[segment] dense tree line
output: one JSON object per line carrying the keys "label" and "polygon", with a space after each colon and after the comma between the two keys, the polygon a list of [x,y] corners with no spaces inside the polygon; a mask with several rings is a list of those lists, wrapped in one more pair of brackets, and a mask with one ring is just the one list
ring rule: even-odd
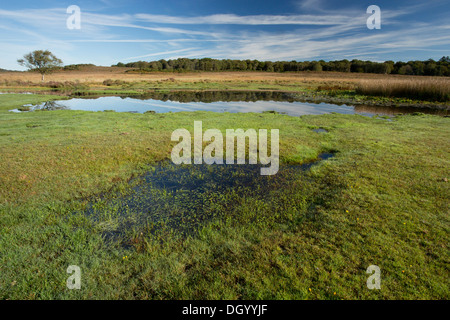
{"label": "dense tree line", "polygon": [[136,99],[148,100],[149,99],[165,101],[192,102],[200,102],[207,103],[221,101],[255,101],[253,102],[262,101],[284,101],[295,102],[295,97],[290,94],[284,92],[270,91],[225,91],[221,90],[219,91],[186,91],[164,92],[150,92],[136,96]]}
{"label": "dense tree line", "polygon": [[233,60],[227,59],[221,60],[208,58],[196,59],[181,58],[172,60],[144,61],[133,62],[125,64],[120,62],[113,66],[122,67],[126,67],[138,69],[143,72],[148,71],[188,72],[193,71],[256,71],[279,72],[306,71],[327,71],[388,74],[417,75],[442,76],[450,76],[450,57],[442,57],[438,62],[431,59],[424,61],[395,62],[393,61],[377,62],[357,60],[345,60],[331,61],[327,62],[323,60],[299,62],[295,61],[281,61],[273,62],[269,61],[247,60]]}
{"label": "dense tree line", "polygon": [[88,68],[95,67],[95,65],[93,64],[74,64],[70,65],[67,65],[63,67],[63,70],[67,71],[74,70],[81,70],[81,68]]}

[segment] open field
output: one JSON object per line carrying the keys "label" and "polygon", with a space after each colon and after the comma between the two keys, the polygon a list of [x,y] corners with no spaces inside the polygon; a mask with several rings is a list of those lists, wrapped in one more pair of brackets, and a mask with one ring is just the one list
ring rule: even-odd
{"label": "open field", "polygon": [[[218,81],[273,81],[277,80],[294,81],[294,82],[306,80],[313,82],[329,81],[354,83],[366,79],[372,80],[389,79],[405,79],[409,80],[414,79],[441,79],[445,81],[446,77],[439,77],[396,75],[391,75],[364,73],[317,72],[287,72],[283,73],[267,72],[186,72],[157,72],[135,73],[126,73],[132,68],[112,67],[90,67],[71,71],[58,71],[46,77],[46,81],[55,81],[60,82],[69,81],[90,82],[99,83],[109,79],[135,82],[136,81],[160,81],[172,78],[179,81],[192,82],[203,80]],[[5,80],[16,81],[30,81],[34,83],[41,83],[41,76],[35,72],[4,72],[0,74],[0,82]]]}
{"label": "open field", "polygon": [[[7,111],[23,104],[62,98],[55,96],[1,94],[0,102],[0,299],[430,299],[449,299],[449,227],[450,127],[448,118],[424,115],[399,116],[390,121],[382,118],[335,114],[295,117],[273,114],[238,114],[203,112],[160,114],[142,114],[72,111],[66,110],[15,114]],[[298,164],[315,159],[321,152],[333,152],[335,156],[314,166],[310,171],[290,177],[289,183],[267,191],[264,197],[249,192],[242,196],[237,190],[222,197],[200,199],[215,206],[215,218],[196,227],[191,235],[184,237],[169,228],[153,234],[145,226],[135,225],[113,243],[104,238],[105,230],[113,231],[123,218],[116,214],[110,198],[112,194],[130,195],[133,184],[129,179],[150,171],[157,162],[169,158],[173,143],[169,140],[173,129],[186,128],[192,132],[194,120],[203,120],[204,129],[249,128],[280,129],[280,155],[282,164]],[[82,270],[82,290],[67,290],[68,265],[79,265]],[[368,290],[366,268],[373,264],[381,268],[381,290]],[[296,75],[245,74],[241,77],[281,77],[290,81],[304,81]],[[98,201],[96,215],[85,214],[89,204],[106,192],[107,197]],[[196,77],[188,74],[172,75],[143,75],[144,77],[177,77],[175,83]],[[155,210],[176,215],[177,211],[170,207]],[[224,82],[228,74],[195,75],[221,78]],[[48,80],[75,81],[56,77],[64,75],[53,74]],[[102,81],[103,77],[114,80],[114,74],[85,81]],[[315,133],[314,128],[326,128],[329,133]]]}

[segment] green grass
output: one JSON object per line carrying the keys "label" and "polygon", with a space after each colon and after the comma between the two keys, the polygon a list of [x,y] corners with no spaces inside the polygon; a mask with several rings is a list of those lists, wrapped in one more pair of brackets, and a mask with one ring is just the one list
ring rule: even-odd
{"label": "green grass", "polygon": [[[0,299],[413,299],[449,299],[448,277],[449,189],[449,119],[435,116],[400,116],[391,121],[354,115],[335,114],[297,117],[275,114],[235,114],[206,112],[159,114],[135,114],[111,112],[47,111],[16,114],[6,111],[24,104],[48,100],[48,96],[0,95]],[[111,194],[131,194],[129,179],[149,170],[149,166],[169,157],[172,146],[170,135],[174,129],[186,128],[192,132],[194,120],[203,120],[203,129],[251,128],[280,129],[280,153],[282,162],[292,164],[313,160],[320,152],[335,151],[335,157],[316,165],[306,175],[292,176],[287,185],[269,190],[264,198],[254,194],[230,197],[233,205],[226,210],[227,199],[217,199],[217,214],[214,220],[203,223],[196,233],[186,238],[167,227],[154,235],[137,226],[127,231],[122,239],[112,243],[102,238],[105,229],[113,230],[120,221],[112,215],[107,216],[112,202],[99,202],[100,218],[83,213],[90,202],[109,190]],[[381,290],[367,290],[365,269],[373,263],[381,268]],[[67,290],[68,265],[79,265],[82,271],[82,290]],[[329,133],[314,133],[313,128],[325,128]]]}

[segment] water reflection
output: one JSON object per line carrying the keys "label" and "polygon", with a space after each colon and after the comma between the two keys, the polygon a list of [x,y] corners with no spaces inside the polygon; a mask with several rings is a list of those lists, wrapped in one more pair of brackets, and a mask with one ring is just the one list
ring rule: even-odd
{"label": "water reflection", "polygon": [[66,110],[70,109],[69,107],[65,105],[60,102],[56,101],[48,101],[43,103],[35,105],[29,104],[24,105],[16,109],[12,110],[9,111],[14,112],[20,112],[39,111],[47,111],[62,110]]}
{"label": "water reflection", "polygon": [[273,101],[292,102],[296,101],[295,95],[286,92],[268,91],[175,91],[173,92],[153,92],[133,97],[142,100],[149,100],[172,101],[187,103],[190,102],[202,102],[206,103],[219,102],[246,102],[269,101]]}
{"label": "water reflection", "polygon": [[55,101],[50,101],[46,102],[42,103],[44,104],[37,105],[35,110],[39,109],[40,110],[50,111],[57,110],[62,110],[69,109],[68,107],[62,104]]}
{"label": "water reflection", "polygon": [[392,116],[401,113],[410,113],[419,112],[440,115],[448,115],[448,110],[437,110],[426,108],[416,108],[368,106],[359,105],[355,106],[322,102],[311,103],[311,102],[298,101],[299,97],[291,93],[271,91],[203,91],[199,92],[189,91],[179,91],[177,92],[154,92],[143,95],[129,96],[112,96],[75,98],[70,100],[54,101],[35,106],[29,110],[58,110],[63,109],[93,111],[105,111],[110,110],[120,112],[142,113],[153,111],[157,113],[191,111],[205,111],[239,113],[275,111],[293,116],[316,115],[334,112],[344,114],[359,114],[371,116],[376,114]]}
{"label": "water reflection", "polygon": [[285,113],[292,116],[298,116],[312,114],[323,114],[333,112],[348,114],[354,114],[355,112],[353,107],[345,105],[340,106],[332,104],[323,103],[317,104],[312,103],[294,102],[270,101],[228,101],[206,102],[187,102],[152,100],[142,100],[131,98],[107,97],[104,97],[93,100],[75,99],[59,102],[66,105],[69,109],[76,110],[96,111],[113,110],[120,112],[134,112],[143,113],[147,111],[154,111],[158,113],[190,111],[208,111],[219,112],[242,113],[254,112],[259,113],[267,111],[275,111],[279,113]]}

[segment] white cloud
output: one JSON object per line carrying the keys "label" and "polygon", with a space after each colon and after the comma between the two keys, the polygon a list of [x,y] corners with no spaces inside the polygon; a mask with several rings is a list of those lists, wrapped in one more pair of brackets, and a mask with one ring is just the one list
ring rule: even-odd
{"label": "white cloud", "polygon": [[135,17],[140,21],[156,23],[193,25],[208,24],[212,25],[219,24],[250,25],[329,25],[344,24],[348,22],[348,17],[343,15],[259,15],[238,16],[233,14],[218,14],[205,16],[187,17],[172,16],[148,14],[137,14]]}
{"label": "white cloud", "polygon": [[304,0],[300,2],[299,1],[298,5],[300,9],[307,10],[313,10],[320,11],[324,10],[322,8],[324,5],[323,0]]}
{"label": "white cloud", "polygon": [[121,59],[121,61],[124,61],[135,60],[150,57],[167,55],[169,54],[178,53],[195,50],[198,48],[186,48],[184,49],[174,50],[172,51],[158,52],[144,55],[140,56],[132,57]]}

